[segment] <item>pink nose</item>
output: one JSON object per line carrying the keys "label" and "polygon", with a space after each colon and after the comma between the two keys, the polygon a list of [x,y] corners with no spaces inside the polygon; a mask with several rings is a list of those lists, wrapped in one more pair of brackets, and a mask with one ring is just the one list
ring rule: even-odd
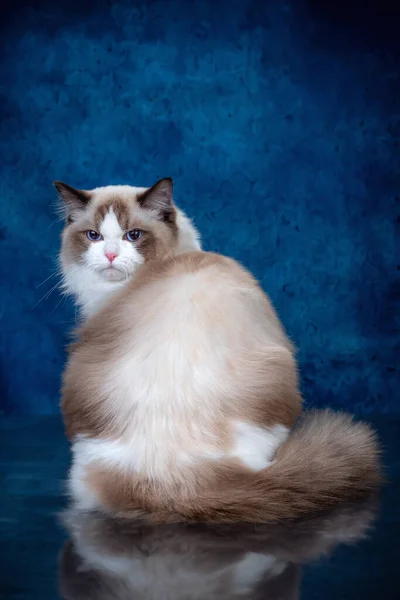
{"label": "pink nose", "polygon": [[111,264],[113,262],[118,255],[117,253],[113,252],[106,252],[105,255]]}

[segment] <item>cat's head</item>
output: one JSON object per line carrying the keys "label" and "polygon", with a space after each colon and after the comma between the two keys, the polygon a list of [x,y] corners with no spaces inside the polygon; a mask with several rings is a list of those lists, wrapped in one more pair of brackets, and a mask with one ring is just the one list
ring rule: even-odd
{"label": "cat's head", "polygon": [[66,291],[74,295],[78,303],[87,314],[93,311],[86,310],[85,304],[99,305],[95,297],[90,301],[90,294],[104,294],[116,289],[133,278],[138,266],[151,259],[159,259],[183,252],[199,249],[198,233],[190,221],[174,204],[172,179],[167,178],[159,181],[150,188],[142,188],[125,185],[100,187],[92,190],[79,190],[59,181],[54,184],[60,197],[62,214],[65,218],[65,226],[62,236],[61,261]]}

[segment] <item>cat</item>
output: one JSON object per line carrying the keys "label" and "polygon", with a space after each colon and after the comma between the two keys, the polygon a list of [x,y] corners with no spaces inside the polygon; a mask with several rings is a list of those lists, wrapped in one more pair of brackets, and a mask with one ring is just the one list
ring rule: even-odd
{"label": "cat", "polygon": [[147,260],[174,255],[192,250],[200,250],[200,235],[190,219],[170,202],[172,195],[172,180],[168,178],[159,181],[149,189],[129,186],[106,186],[89,191],[76,189],[60,181],[53,182],[61,200],[61,214],[67,222],[63,232],[60,264],[63,277],[63,289],[65,293],[73,296],[83,318],[87,318],[102,307],[112,296],[132,279],[138,267]]}
{"label": "cat", "polygon": [[[62,407],[67,434],[72,442],[73,460],[69,478],[70,495],[77,506],[85,510],[102,509],[118,515],[144,515],[156,522],[193,521],[227,522],[244,521],[269,523],[301,517],[368,497],[380,484],[378,443],[369,425],[353,422],[350,416],[325,411],[308,414],[296,425],[302,406],[294,348],[267,297],[253,276],[233,259],[198,249],[198,235],[187,218],[174,205],[171,180],[162,180],[150,188],[108,187],[82,193],[58,184],[57,188],[65,204],[67,221],[62,244],[61,260],[69,287],[87,318],[78,332],[78,339],[71,347],[63,382]],[[74,268],[79,269],[79,282],[74,283]]]}

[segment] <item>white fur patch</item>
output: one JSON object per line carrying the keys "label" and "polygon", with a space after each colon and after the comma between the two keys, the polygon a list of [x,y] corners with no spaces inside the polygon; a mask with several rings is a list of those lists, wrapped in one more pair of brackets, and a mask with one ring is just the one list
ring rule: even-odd
{"label": "white fur patch", "polygon": [[64,268],[64,274],[63,289],[66,294],[74,294],[76,303],[81,310],[82,316],[86,319],[103,307],[112,296],[122,287],[126,285],[127,281],[109,281],[104,279],[101,274],[92,270],[85,265],[76,265]]}
{"label": "white fur patch", "polygon": [[[114,212],[112,207],[105,216],[103,221],[100,227],[100,232],[103,236],[105,240],[106,245],[115,242],[119,242],[119,241],[124,233]],[[116,250],[120,249],[117,246]]]}
{"label": "white fur patch", "polygon": [[82,510],[92,510],[101,507],[101,503],[94,492],[88,485],[85,480],[88,465],[90,461],[86,452],[85,449],[79,448],[79,442],[75,442],[72,447],[73,455],[73,460],[69,475],[68,484],[69,492],[77,507]]}
{"label": "white fur patch", "polygon": [[232,450],[231,455],[238,458],[248,467],[254,471],[259,471],[271,465],[275,454],[280,445],[287,439],[289,432],[288,428],[281,425],[265,428],[256,426],[245,422],[237,421],[234,426],[236,437],[234,449]]}

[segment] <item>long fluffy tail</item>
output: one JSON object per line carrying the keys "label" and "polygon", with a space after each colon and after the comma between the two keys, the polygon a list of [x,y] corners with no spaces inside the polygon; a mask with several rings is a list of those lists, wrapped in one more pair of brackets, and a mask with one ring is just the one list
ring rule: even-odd
{"label": "long fluffy tail", "polygon": [[338,507],[360,502],[370,498],[379,488],[382,482],[379,460],[380,451],[375,432],[366,424],[354,422],[349,415],[327,411],[316,411],[305,415],[286,442],[280,449],[273,465],[257,473],[237,473],[222,467],[212,486],[197,495],[196,500],[178,508],[182,520],[228,523],[239,521],[273,523],[320,514]]}

